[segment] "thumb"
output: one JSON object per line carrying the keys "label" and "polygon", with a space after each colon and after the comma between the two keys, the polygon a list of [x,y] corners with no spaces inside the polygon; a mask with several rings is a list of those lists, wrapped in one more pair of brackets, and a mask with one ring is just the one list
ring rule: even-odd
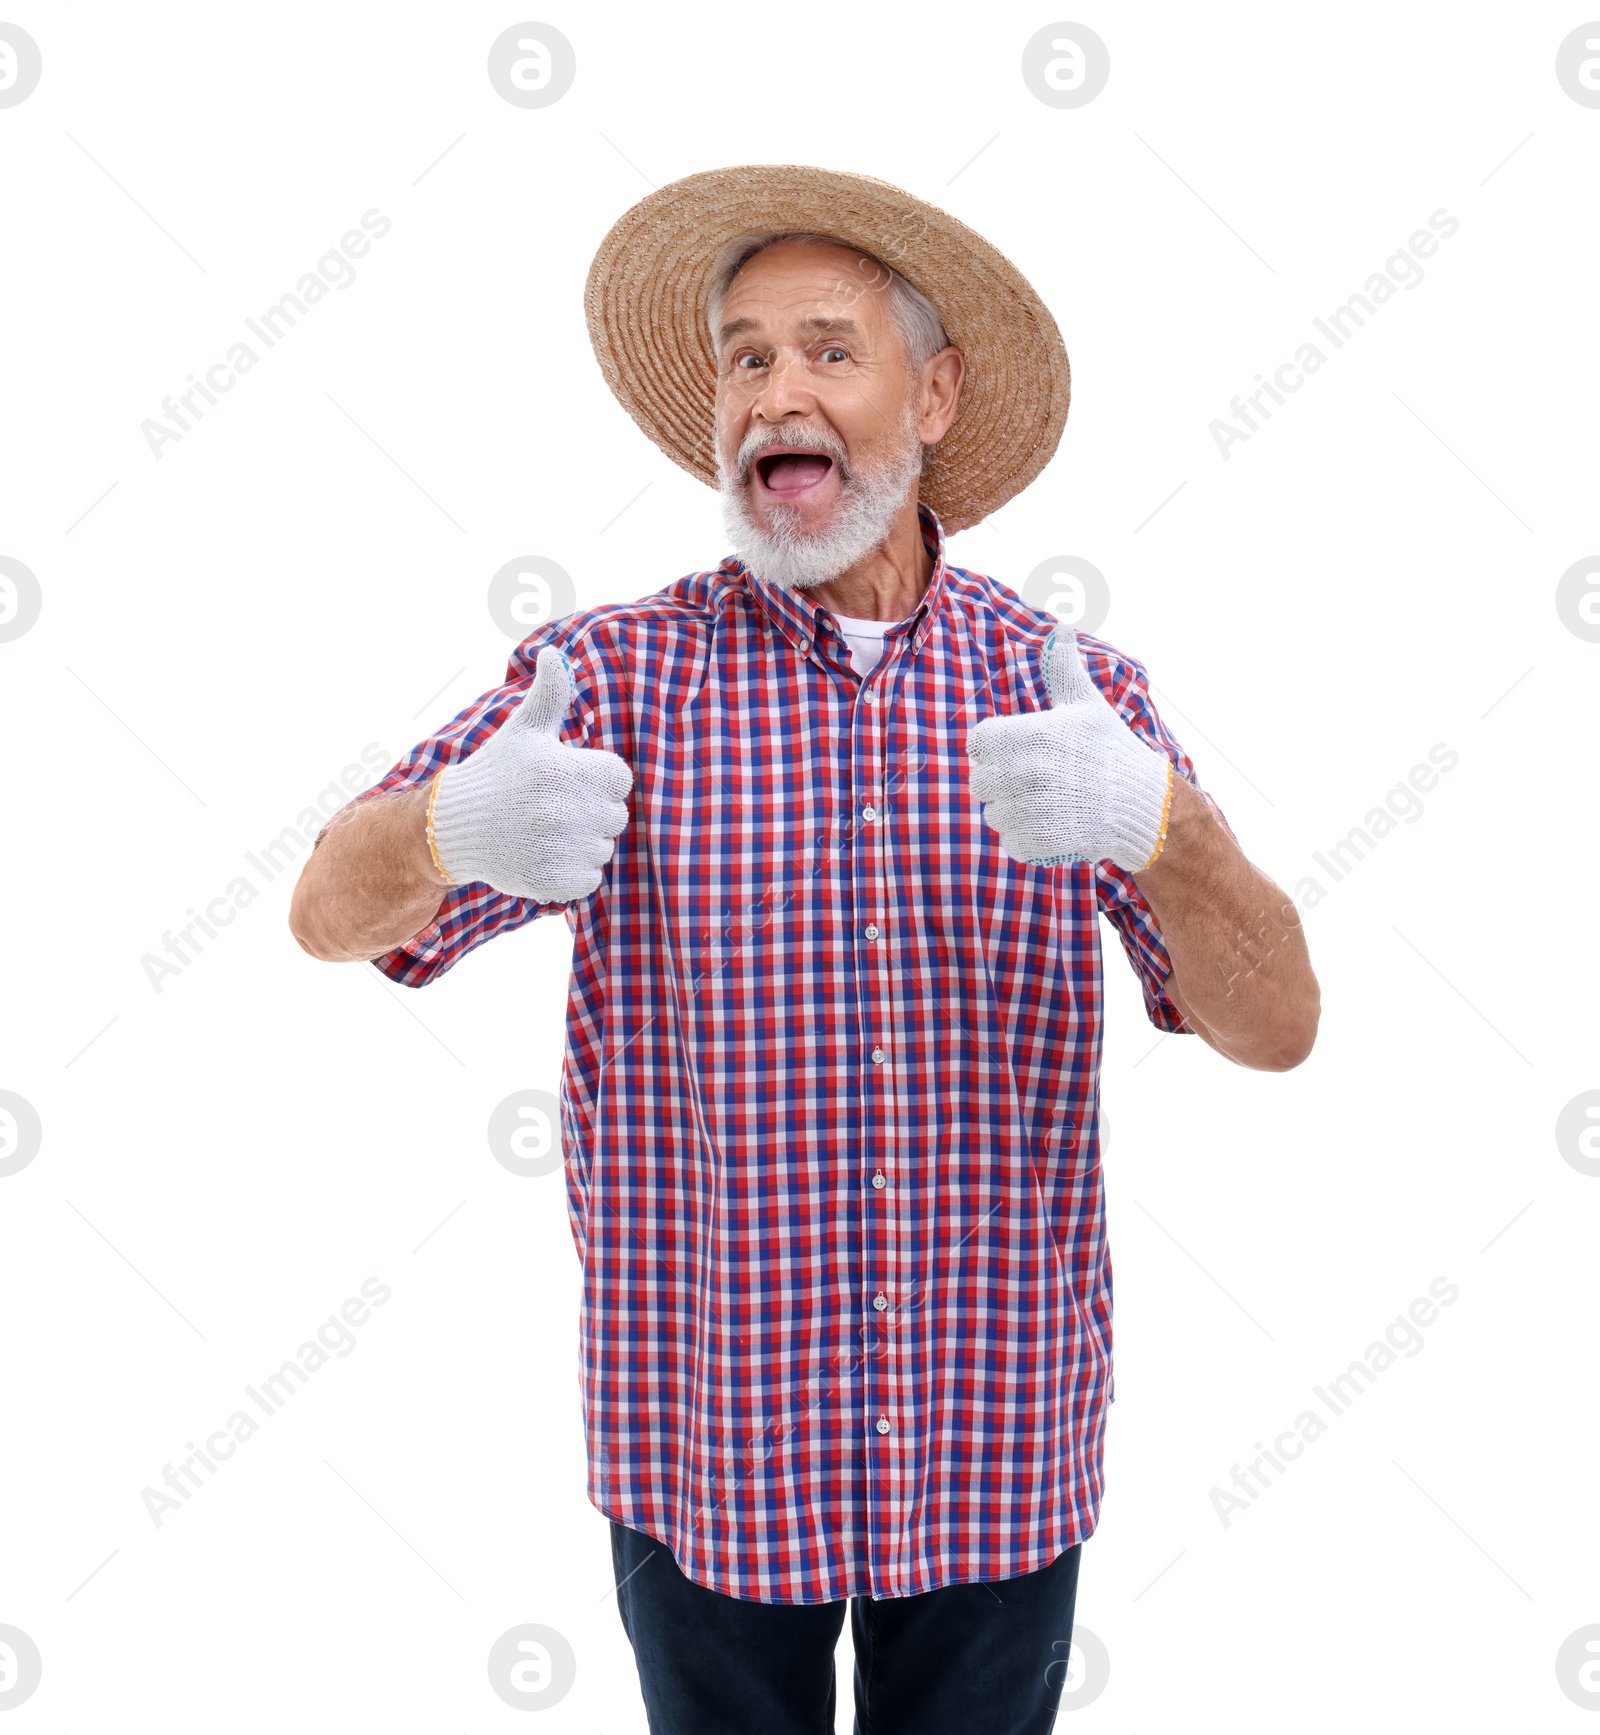
{"label": "thumb", "polygon": [[1083,663],[1075,631],[1069,628],[1057,628],[1048,638],[1041,654],[1047,690],[1053,708],[1099,697],[1099,692]]}
{"label": "thumb", "polygon": [[575,693],[575,687],[567,658],[558,646],[546,645],[538,652],[534,680],[517,709],[508,720],[507,726],[552,736],[558,735]]}

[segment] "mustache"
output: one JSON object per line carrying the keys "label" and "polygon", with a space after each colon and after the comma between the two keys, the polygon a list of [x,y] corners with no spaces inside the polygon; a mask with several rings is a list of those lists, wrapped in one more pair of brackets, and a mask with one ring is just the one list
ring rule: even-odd
{"label": "mustache", "polygon": [[742,485],[749,482],[756,462],[764,451],[773,447],[801,448],[818,452],[831,458],[838,468],[841,482],[848,483],[853,479],[844,442],[836,435],[808,425],[802,424],[788,429],[752,429],[741,443],[735,461],[736,481]]}

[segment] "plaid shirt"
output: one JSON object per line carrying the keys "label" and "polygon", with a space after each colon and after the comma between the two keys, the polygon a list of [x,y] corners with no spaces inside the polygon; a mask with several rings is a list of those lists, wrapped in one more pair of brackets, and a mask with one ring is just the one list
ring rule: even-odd
{"label": "plaid shirt", "polygon": [[[450,889],[434,923],[375,964],[399,983],[422,986],[493,936],[560,909],[575,937],[560,1102],[569,1216],[582,1265],[581,1364],[591,1501],[606,1515],[661,1540],[698,1584],[746,1599],[783,1603],[898,1596],[1036,1570],[1095,1529],[1102,1488],[1102,1440],[1112,1381],[1112,1272],[1105,1236],[1097,1119],[1102,1007],[1099,915],[1110,917],[1159,1029],[1185,1028],[1163,985],[1171,967],[1156,920],[1132,878],[1109,863],[1024,867],[1004,856],[967,787],[966,733],[981,716],[1048,706],[1038,652],[1057,621],[990,578],[946,564],[938,519],[922,509],[923,538],[936,563],[926,594],[863,681],[828,610],[756,579],[733,557],[636,602],[587,608],[548,623],[513,652],[505,680],[401,760],[367,796],[422,783],[485,742],[529,687],[540,646],[561,645],[577,686],[561,738],[618,752],[634,770],[629,821],[596,893],[568,905],[518,898],[477,882]],[[1129,725],[1194,781],[1194,768],[1152,707],[1142,666],[1097,638],[1081,638],[1087,670]]]}

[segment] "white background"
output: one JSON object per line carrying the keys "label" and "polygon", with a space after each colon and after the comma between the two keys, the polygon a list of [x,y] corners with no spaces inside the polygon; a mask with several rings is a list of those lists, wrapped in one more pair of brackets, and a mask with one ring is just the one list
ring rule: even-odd
{"label": "white background", "polygon": [[[951,551],[1014,586],[1056,554],[1094,561],[1112,590],[1103,636],[1147,663],[1162,710],[1254,859],[1291,891],[1315,874],[1328,894],[1305,914],[1325,1008],[1313,1058],[1286,1076],[1237,1071],[1195,1040],[1158,1038],[1108,932],[1109,1233],[1115,1261],[1117,1382],[1102,1525],[1085,1547],[1077,1618],[1110,1652],[1106,1690],[1062,1721],[1087,1730],[1589,1727],[1555,1680],[1557,1647],[1600,1614],[1594,1474],[1597,1180],[1561,1160],[1556,1115],[1596,1086],[1593,768],[1599,652],[1557,617],[1556,579],[1596,548],[1596,198],[1600,118],[1556,83],[1556,47],[1588,14],[1555,4],[1198,8],[1148,1],[1069,11],[1109,45],[1110,83],[1084,108],[1047,108],[1022,83],[1023,43],[1063,13],[1020,6],[558,8],[542,14],[576,49],[576,83],[550,108],[513,108],[488,82],[488,43],[527,14],[484,6],[12,7],[44,56],[38,90],[0,115],[0,550],[38,575],[41,619],[0,651],[7,932],[0,1080],[41,1115],[41,1154],[0,1186],[4,1510],[0,1615],[40,1646],[44,1681],[6,1731],[526,1728],[487,1685],[489,1645],[518,1622],[555,1625],[577,1654],[577,1684],[538,1726],[611,1735],[645,1728],[632,1659],[615,1613],[606,1525],[585,1498],[576,1355],[578,1274],[558,1176],[518,1180],[490,1157],[484,1125],[510,1091],[558,1086],[569,931],[545,920],[478,951],[423,995],[301,954],[286,929],[287,872],[158,994],[141,962],[373,742],[387,765],[502,676],[510,645],[484,605],[491,573],[529,552],[561,562],[583,606],[642,595],[725,554],[715,495],[660,456],[607,393],[585,338],[580,287],[602,234],[649,186],[729,162],[802,161],[877,174],[959,215],[1015,259],[1057,315],[1074,365],[1074,405],[1057,458],[1029,490]],[[374,1274],[393,1290],[355,1340],[159,1529],[139,1497]],[[158,461],[139,430],[373,207],[393,222],[358,270]],[[1267,425],[1222,458],[1207,427],[1442,208],[1460,231]],[[1224,1526],[1210,1496],[1442,1275],[1460,1298],[1277,1483]],[[1441,741],[1460,764],[1337,885],[1315,862]]]}

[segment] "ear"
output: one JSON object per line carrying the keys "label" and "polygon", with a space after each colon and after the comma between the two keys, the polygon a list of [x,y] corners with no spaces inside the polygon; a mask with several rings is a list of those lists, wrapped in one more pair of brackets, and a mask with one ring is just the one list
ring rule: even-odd
{"label": "ear", "polygon": [[919,432],[923,445],[931,446],[941,439],[955,418],[964,372],[964,357],[955,346],[948,346],[924,363],[921,378],[923,409]]}

